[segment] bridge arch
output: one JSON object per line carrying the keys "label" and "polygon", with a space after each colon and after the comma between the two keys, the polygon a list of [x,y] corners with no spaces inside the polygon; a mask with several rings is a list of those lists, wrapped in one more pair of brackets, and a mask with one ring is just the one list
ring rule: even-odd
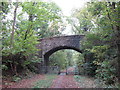
{"label": "bridge arch", "polygon": [[40,42],[37,46],[40,51],[38,52],[40,57],[42,57],[44,59],[44,63],[47,67],[49,60],[49,56],[53,54],[55,52],[59,50],[66,49],[72,49],[81,53],[83,52],[80,50],[81,46],[80,42],[84,37],[84,35],[70,35],[68,36],[61,36],[48,38],[44,38],[39,40]]}

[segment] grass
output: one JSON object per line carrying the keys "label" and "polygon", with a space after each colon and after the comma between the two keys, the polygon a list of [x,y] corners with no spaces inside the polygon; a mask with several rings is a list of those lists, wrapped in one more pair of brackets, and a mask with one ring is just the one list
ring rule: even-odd
{"label": "grass", "polygon": [[83,82],[86,77],[77,75],[75,75],[74,78],[77,82]]}
{"label": "grass", "polygon": [[40,80],[36,82],[33,88],[48,88],[52,85],[52,81],[56,78],[57,75],[46,75],[44,80]]}

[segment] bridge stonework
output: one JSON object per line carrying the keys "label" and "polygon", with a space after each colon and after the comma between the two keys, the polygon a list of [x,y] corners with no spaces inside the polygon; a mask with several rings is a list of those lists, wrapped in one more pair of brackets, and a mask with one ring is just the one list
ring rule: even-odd
{"label": "bridge stonework", "polygon": [[81,53],[80,46],[80,41],[83,39],[84,35],[70,35],[68,36],[60,36],[56,37],[44,38],[39,40],[40,42],[37,46],[38,49],[40,49],[40,51],[38,51],[39,55],[39,57],[43,58],[46,65],[47,65],[47,64],[49,60],[49,56],[53,54],[55,52],[62,49],[72,49],[77,51]]}

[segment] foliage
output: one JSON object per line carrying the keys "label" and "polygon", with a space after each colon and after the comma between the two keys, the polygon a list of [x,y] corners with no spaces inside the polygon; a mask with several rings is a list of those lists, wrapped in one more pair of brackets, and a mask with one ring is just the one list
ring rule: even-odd
{"label": "foliage", "polygon": [[30,59],[29,61],[29,59],[23,62],[23,66],[24,66],[32,64],[38,63],[43,60],[41,60],[41,58],[36,57],[38,56],[32,56]]}
{"label": "foliage", "polygon": [[92,62],[96,64],[99,65],[99,62],[103,61],[104,60],[105,60],[106,55],[106,51],[108,48],[108,46],[104,46],[106,45],[102,46],[95,46],[91,49],[91,53],[92,52],[96,55],[94,57],[97,59]]}
{"label": "foliage", "polygon": [[66,59],[67,61],[66,55],[67,53],[63,50],[56,52],[52,55],[50,57],[50,65],[57,66],[58,66],[62,69],[65,69],[66,67]]}
{"label": "foliage", "polygon": [[12,79],[12,81],[17,82],[20,80],[21,80],[21,78],[17,76],[13,76]]}
{"label": "foliage", "polygon": [[76,54],[78,53],[74,54],[74,57],[72,58],[74,58],[76,62],[76,66],[78,67],[79,73],[81,75],[85,75],[94,76],[95,75],[96,65],[92,62],[94,59],[93,53],[91,52],[86,51],[85,53],[85,50],[83,54],[78,54],[80,53]]}
{"label": "foliage", "polygon": [[22,22],[21,24],[23,27],[21,28],[25,28],[24,27],[24,24],[27,23],[25,19],[23,22],[21,16],[22,17],[25,13],[27,13],[32,16],[31,17],[32,22],[30,22],[32,26],[31,27],[35,30],[37,31],[37,36],[38,34],[39,38],[54,36],[55,35],[60,34],[60,32],[56,30],[59,28],[59,25],[60,27],[59,23],[62,23],[61,16],[61,11],[58,6],[54,3],[50,2],[52,3],[38,2],[35,3],[31,2],[25,2],[20,5],[24,8],[23,9],[22,8],[23,12],[19,14],[19,18]]}
{"label": "foliage", "polygon": [[103,83],[104,82],[106,84],[110,85],[115,83],[116,82],[115,69],[111,64],[110,66],[110,61],[103,61],[100,66],[100,68],[99,66],[97,70],[96,71],[96,77],[98,77],[100,81],[101,79]]}
{"label": "foliage", "polygon": [[84,72],[82,66],[82,65],[84,62],[84,58],[83,54],[81,54],[77,52],[76,51],[73,55],[72,59],[75,61],[75,65],[78,70],[78,74],[83,74]]}
{"label": "foliage", "polygon": [[[36,63],[41,62],[41,58],[38,58],[37,52],[38,50],[35,45],[41,42],[38,42],[39,39],[45,37],[54,36],[60,34],[60,31],[58,31],[58,28],[61,27],[62,23],[62,15],[61,11],[57,5],[55,3],[51,2],[50,3],[39,1],[41,2],[11,2],[10,4],[6,2],[2,2],[2,23],[3,21],[2,26],[2,59],[3,57],[2,64],[3,71],[7,69],[12,71],[13,75],[18,73],[22,71],[22,69],[26,69],[28,68],[32,70],[32,71],[36,71]],[[9,15],[13,16],[14,13],[14,17],[8,18]],[[16,14],[15,11],[15,9],[16,10]],[[17,6],[18,4],[18,8]],[[14,12],[12,12],[13,10]],[[12,44],[11,42],[12,40]]]}
{"label": "foliage", "polygon": [[[95,76],[106,84],[114,84],[116,81],[113,80],[113,78],[118,78],[120,82],[120,77],[118,73],[119,73],[120,63],[119,60],[120,48],[119,50],[120,45],[118,43],[120,39],[119,40],[120,36],[119,30],[120,32],[119,21],[120,19],[119,14],[120,2],[99,2],[96,0],[93,2],[88,2],[83,8],[79,9],[75,9],[73,12],[72,17],[76,19],[76,22],[72,19],[69,20],[74,30],[74,33],[77,34],[83,34],[86,36],[82,42],[82,48],[84,52],[83,53],[85,61],[83,64],[84,66],[89,67],[89,70],[85,70],[86,73],[89,73],[90,69],[90,67],[95,69],[94,73],[96,74]],[[81,57],[77,57],[80,62],[79,58]],[[117,68],[115,67],[118,66]],[[119,64],[116,64],[117,63]]]}
{"label": "foliage", "polygon": [[94,63],[86,62],[88,63],[84,63],[82,66],[84,74],[83,72],[84,75],[94,76],[95,75],[96,65],[92,64]]}
{"label": "foliage", "polygon": [[3,70],[7,70],[9,68],[5,65],[1,65],[0,69],[1,67],[2,69]]}
{"label": "foliage", "polygon": [[[77,82],[81,89],[82,88],[98,88],[95,82],[94,83],[94,79],[87,76],[79,75],[75,75],[74,78],[76,82]],[[104,88],[102,86],[99,88]],[[88,85],[88,83],[89,83],[89,84]]]}
{"label": "foliage", "polygon": [[67,50],[61,50],[59,51],[58,51],[54,53],[50,56],[50,65],[54,66],[58,66],[61,68],[59,69],[64,69],[70,66],[73,66],[74,64],[73,57],[74,59],[73,54],[73,53],[77,51]]}

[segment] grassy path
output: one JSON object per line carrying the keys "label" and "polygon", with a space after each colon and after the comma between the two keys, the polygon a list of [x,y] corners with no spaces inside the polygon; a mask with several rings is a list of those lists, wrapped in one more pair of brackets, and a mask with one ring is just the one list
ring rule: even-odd
{"label": "grassy path", "polygon": [[41,75],[40,74],[33,76],[34,77],[28,79],[24,79],[9,86],[6,88],[34,88],[32,89],[37,88],[95,88],[97,87],[93,78],[85,77],[86,76],[74,75]]}
{"label": "grassy path", "polygon": [[58,75],[60,76],[56,76],[58,77],[54,80],[52,85],[51,88],[79,88],[76,81],[75,81],[73,77],[75,75]]}
{"label": "grassy path", "polygon": [[52,84],[53,80],[55,79],[57,75],[42,75],[38,74],[32,77],[27,79],[23,79],[17,82],[15,82],[13,83],[12,81],[11,85],[9,85],[3,89],[8,88],[49,88]]}
{"label": "grassy path", "polygon": [[6,88],[32,88],[34,86],[34,82],[37,82],[39,80],[43,80],[45,77],[45,75],[42,75],[38,74],[36,75],[31,78],[27,79],[23,79],[20,81],[16,82]]}
{"label": "grassy path", "polygon": [[45,79],[37,81],[36,83],[35,81],[33,88],[49,88],[52,84],[53,80],[55,79],[57,75],[47,75],[46,74]]}

